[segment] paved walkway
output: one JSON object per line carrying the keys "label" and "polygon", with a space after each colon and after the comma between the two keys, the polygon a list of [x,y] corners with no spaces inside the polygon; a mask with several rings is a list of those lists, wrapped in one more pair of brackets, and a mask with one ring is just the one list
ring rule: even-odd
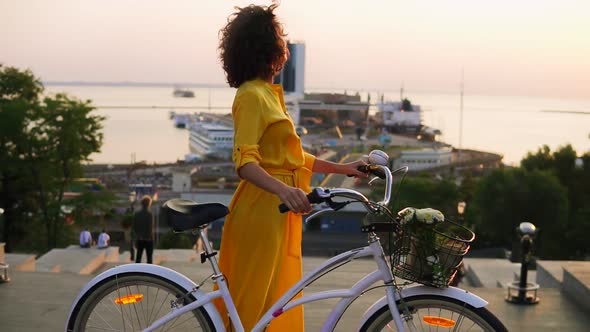
{"label": "paved walkway", "polygon": [[[67,273],[29,272],[11,272],[13,282],[0,285],[0,330],[24,332],[35,331],[62,331],[69,306],[79,290],[92,276]],[[533,306],[518,306],[504,302],[505,290],[501,288],[466,288],[489,301],[488,309],[493,312],[506,324],[510,331],[551,331],[587,331],[590,324],[590,317],[565,296],[557,288],[544,288],[540,290],[541,303]],[[347,288],[362,277],[366,271],[373,270],[372,261],[362,260],[345,265],[306,289],[307,293],[334,288]],[[337,327],[337,331],[354,331],[359,318],[369,305],[382,296],[382,291],[374,290],[360,297],[349,309]],[[319,331],[324,320],[336,300],[328,300],[306,305],[306,331]],[[209,269],[197,261],[187,262],[169,261],[162,264],[185,274],[197,282],[201,282],[209,273]],[[323,258],[305,257],[303,270],[308,271],[322,262]],[[110,267],[116,263],[109,263]]]}

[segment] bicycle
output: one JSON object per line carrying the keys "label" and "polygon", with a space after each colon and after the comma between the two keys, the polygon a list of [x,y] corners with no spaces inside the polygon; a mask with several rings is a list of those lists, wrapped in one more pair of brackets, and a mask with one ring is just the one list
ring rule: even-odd
{"label": "bicycle", "polygon": [[[447,287],[468,248],[463,245],[459,253],[455,250],[445,253],[452,261],[441,281],[431,277],[436,274],[430,265],[430,279],[424,279],[424,266],[416,263],[418,256],[412,258],[418,248],[411,232],[404,231],[398,217],[394,217],[387,208],[391,197],[393,178],[392,172],[385,166],[369,165],[366,171],[385,180],[385,193],[382,201],[374,202],[358,191],[344,188],[328,189],[316,188],[307,196],[311,203],[327,205],[310,217],[329,211],[336,211],[351,203],[362,203],[370,215],[385,215],[387,220],[363,226],[362,231],[368,234],[368,246],[345,252],[329,259],[306,275],[277,301],[261,318],[251,331],[260,332],[276,317],[294,307],[323,299],[341,298],[323,324],[321,331],[332,331],[350,304],[366,291],[381,287],[386,294],[371,306],[360,319],[357,331],[379,331],[383,330],[416,331],[433,328],[451,328],[455,331],[507,331],[503,323],[485,308],[487,301],[460,288]],[[213,273],[209,277],[219,288],[206,293],[200,289],[203,283],[196,284],[185,276],[166,267],[144,264],[128,264],[115,267],[97,276],[82,289],[72,304],[66,324],[66,331],[121,330],[166,331],[226,331],[221,315],[212,303],[214,299],[223,298],[234,331],[243,332],[243,327],[228,290],[228,283],[218,267],[216,257],[204,230],[207,224],[226,215],[228,211],[226,207],[217,203],[198,204],[185,200],[169,200],[163,207],[170,216],[169,223],[174,231],[179,232],[191,230],[202,237],[205,249],[201,256],[201,262],[209,262]],[[376,270],[370,272],[350,288],[318,292],[293,299],[296,295],[317,279],[345,264],[362,257],[371,257],[376,263]],[[392,253],[386,254],[377,233],[391,234],[393,240],[385,248]],[[409,287],[407,282],[399,284],[394,276],[400,276],[419,283]],[[406,171],[406,166],[393,172]]]}

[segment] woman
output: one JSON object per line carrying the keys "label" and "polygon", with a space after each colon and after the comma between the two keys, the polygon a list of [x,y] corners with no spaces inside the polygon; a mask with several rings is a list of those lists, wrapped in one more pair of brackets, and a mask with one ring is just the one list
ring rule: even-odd
{"label": "woman", "polygon": [[[302,214],[311,212],[311,206],[306,197],[312,172],[349,174],[366,177],[356,169],[363,161],[344,164],[338,164],[316,159],[313,155],[304,152],[284,103],[281,85],[272,84],[274,76],[279,73],[288,57],[284,32],[274,13],[276,4],[268,7],[252,5],[239,9],[229,17],[227,25],[220,31],[220,56],[229,86],[238,88],[232,108],[234,124],[234,145],[233,158],[237,173],[242,179],[230,204],[230,213],[226,219],[221,244],[219,265],[228,282],[230,291],[246,331],[250,331],[261,317],[277,299],[302,277],[301,245],[302,227]],[[285,313],[273,320],[267,331],[303,331],[303,307],[298,307]],[[284,214],[279,213],[278,207],[281,202],[286,204],[292,212]],[[217,303],[221,313],[226,311],[221,303]]]}

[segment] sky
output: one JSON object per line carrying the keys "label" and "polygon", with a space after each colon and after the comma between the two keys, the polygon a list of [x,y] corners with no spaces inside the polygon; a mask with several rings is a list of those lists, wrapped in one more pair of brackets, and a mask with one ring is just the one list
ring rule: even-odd
{"label": "sky", "polygon": [[[430,92],[458,92],[463,71],[466,93],[497,95],[521,95],[572,98],[590,98],[590,1],[586,0],[363,0],[283,0],[276,12],[291,40],[303,41],[306,45],[305,89],[322,88],[395,91],[403,84],[406,90]],[[0,64],[30,69],[44,81],[186,82],[208,84],[225,84],[225,79],[218,56],[218,33],[236,7],[253,3],[267,5],[272,1],[178,0],[0,0]]]}

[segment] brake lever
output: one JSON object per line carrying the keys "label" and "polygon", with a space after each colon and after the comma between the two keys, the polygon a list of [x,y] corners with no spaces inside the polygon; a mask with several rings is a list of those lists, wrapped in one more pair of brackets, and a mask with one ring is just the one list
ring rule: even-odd
{"label": "brake lever", "polygon": [[331,208],[324,208],[324,209],[317,211],[313,213],[306,218],[305,219],[305,223],[308,223],[309,220],[311,220],[319,215],[324,213],[326,212],[333,211],[333,209]]}
{"label": "brake lever", "polygon": [[347,205],[351,203],[352,203],[352,201],[338,202],[333,202],[331,200],[328,204],[332,210],[337,211],[343,208]]}
{"label": "brake lever", "polygon": [[373,177],[368,183],[368,185],[373,185],[374,182],[378,180],[380,180],[380,178],[378,177]]}

